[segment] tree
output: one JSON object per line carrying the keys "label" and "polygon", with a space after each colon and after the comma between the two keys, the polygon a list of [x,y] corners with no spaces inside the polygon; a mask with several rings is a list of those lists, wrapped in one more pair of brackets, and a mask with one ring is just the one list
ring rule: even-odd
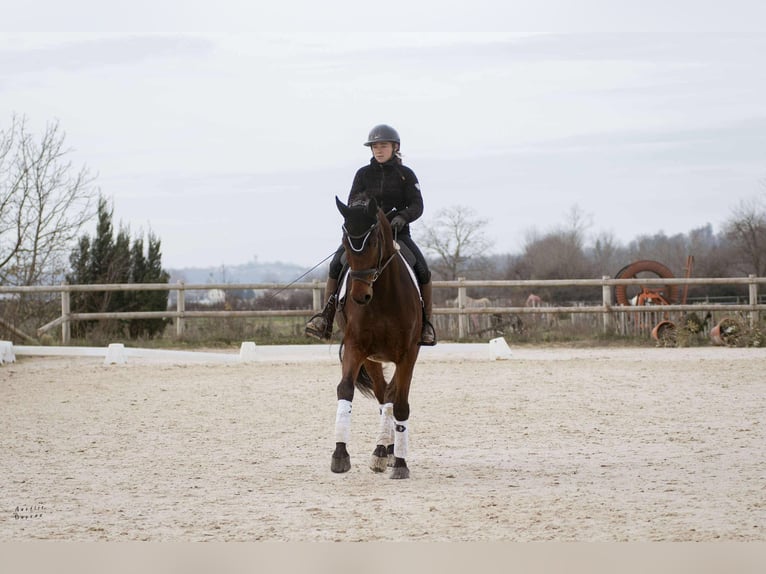
{"label": "tree", "polygon": [[731,217],[724,226],[724,231],[727,238],[733,245],[739,256],[736,261],[740,272],[760,276],[766,275],[766,201],[763,197],[748,200],[744,200],[734,209]]}
{"label": "tree", "polygon": [[[592,277],[594,273],[594,265],[585,252],[585,234],[589,224],[586,217],[578,206],[573,205],[568,212],[566,224],[545,233],[534,231],[528,231],[522,255],[514,262],[514,266],[509,268],[508,275],[513,278],[550,280]],[[538,293],[550,299],[566,300],[593,297],[586,289],[574,287],[554,290],[549,293]]]}
{"label": "tree", "polygon": [[[161,242],[152,232],[148,234],[148,253],[144,254],[144,239],[138,238],[131,243],[129,229],[121,227],[115,238],[112,221],[113,211],[104,198],[100,196],[98,204],[98,222],[95,238],[83,236],[70,256],[70,272],[66,277],[69,284],[118,284],[141,283],[167,283],[171,275],[161,267]],[[168,291],[156,291],[131,291],[75,292],[71,303],[73,312],[114,312],[167,310]],[[101,331],[108,334],[126,334],[132,338],[151,337],[161,333],[167,323],[166,319],[130,319],[123,321],[105,321],[98,324]],[[95,328],[96,321],[75,323],[74,334],[80,338]]]}
{"label": "tree", "polygon": [[593,268],[596,275],[600,277],[605,275],[612,276],[626,264],[627,256],[624,249],[619,244],[612,233],[603,232],[596,236],[592,247],[588,250],[589,256],[593,263]]}
{"label": "tree", "polygon": [[[145,257],[144,252],[144,243],[142,239],[135,239],[131,252],[130,265],[131,275],[130,282],[137,283],[167,283],[170,277],[169,273],[161,267],[161,242],[153,233],[149,231],[147,253]],[[166,310],[168,301],[168,291],[133,291],[129,308],[137,310]],[[153,337],[161,333],[167,323],[167,319],[139,319],[130,321],[129,331],[132,338],[145,337]]]}
{"label": "tree", "polygon": [[439,210],[433,223],[424,225],[419,242],[426,251],[432,253],[436,259],[431,262],[432,270],[446,280],[455,280],[470,270],[475,270],[486,265],[486,253],[491,247],[492,243],[487,238],[483,230],[487,223],[486,219],[478,217],[476,211],[469,207],[457,205]]}
{"label": "tree", "polygon": [[83,227],[93,216],[93,201],[96,194],[92,177],[84,166],[77,171],[67,157],[71,150],[65,147],[65,136],[57,122],[48,123],[39,140],[29,133],[25,119],[14,116],[8,129],[0,131],[0,283],[15,285],[32,285],[60,281],[66,270],[66,255]]}
{"label": "tree", "polygon": [[659,261],[665,265],[677,276],[682,276],[689,250],[687,237],[683,234],[676,234],[668,237],[664,232],[659,232],[652,235],[640,235],[628,244],[628,255],[629,261],[625,261],[625,265],[633,261],[648,259]]}

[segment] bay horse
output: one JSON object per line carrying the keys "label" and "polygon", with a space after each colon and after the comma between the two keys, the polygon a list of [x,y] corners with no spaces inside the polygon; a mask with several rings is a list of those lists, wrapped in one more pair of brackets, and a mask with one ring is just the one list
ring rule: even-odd
{"label": "bay horse", "polygon": [[[376,398],[380,407],[380,429],[376,445],[369,466],[375,472],[383,472],[391,465],[391,479],[402,479],[410,477],[406,459],[408,455],[408,423],[410,412],[408,397],[415,364],[418,356],[423,316],[422,300],[417,285],[394,240],[390,223],[374,198],[347,206],[336,197],[337,207],[344,219],[342,240],[349,269],[346,281],[347,289],[338,319],[343,332],[341,351],[342,376],[337,388],[338,404],[335,425],[335,450],[332,456],[331,470],[336,473],[347,472],[351,466],[347,445],[350,439],[351,409],[355,388],[367,396]],[[386,381],[382,363],[395,363],[395,371],[390,381]]]}

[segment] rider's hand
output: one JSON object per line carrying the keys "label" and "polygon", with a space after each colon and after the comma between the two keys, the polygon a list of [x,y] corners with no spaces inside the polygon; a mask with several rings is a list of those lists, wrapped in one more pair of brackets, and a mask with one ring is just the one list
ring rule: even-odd
{"label": "rider's hand", "polygon": [[396,215],[391,222],[392,229],[398,233],[407,225],[407,221],[400,215]]}

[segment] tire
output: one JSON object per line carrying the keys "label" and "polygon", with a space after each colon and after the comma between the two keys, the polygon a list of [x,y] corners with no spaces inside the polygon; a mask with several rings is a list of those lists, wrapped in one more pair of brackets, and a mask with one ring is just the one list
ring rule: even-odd
{"label": "tire", "polygon": [[[644,278],[648,274],[663,278],[673,278],[674,276],[670,269],[661,263],[651,260],[640,260],[623,267],[614,278],[621,279],[625,279],[640,278],[638,274],[643,274]],[[617,285],[615,288],[615,297],[618,304],[627,306],[631,305],[630,301],[633,297],[642,291],[642,287],[634,285]],[[658,288],[653,285],[652,290],[660,293],[667,302],[672,304],[678,301],[678,285],[665,285]]]}

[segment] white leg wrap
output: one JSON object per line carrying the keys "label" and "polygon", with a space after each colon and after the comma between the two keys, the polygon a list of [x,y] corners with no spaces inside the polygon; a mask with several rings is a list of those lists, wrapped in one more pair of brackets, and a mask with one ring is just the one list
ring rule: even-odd
{"label": "white leg wrap", "polygon": [[395,421],[395,430],[394,453],[395,457],[406,459],[408,456],[408,440],[409,436],[408,425],[408,421]]}
{"label": "white leg wrap", "polygon": [[394,428],[393,407],[392,403],[380,404],[380,430],[376,444],[379,445],[387,446],[394,443]]}
{"label": "white leg wrap", "polygon": [[335,425],[335,442],[340,442],[348,444],[350,440],[351,428],[351,418],[352,402],[342,399],[338,401]]}

